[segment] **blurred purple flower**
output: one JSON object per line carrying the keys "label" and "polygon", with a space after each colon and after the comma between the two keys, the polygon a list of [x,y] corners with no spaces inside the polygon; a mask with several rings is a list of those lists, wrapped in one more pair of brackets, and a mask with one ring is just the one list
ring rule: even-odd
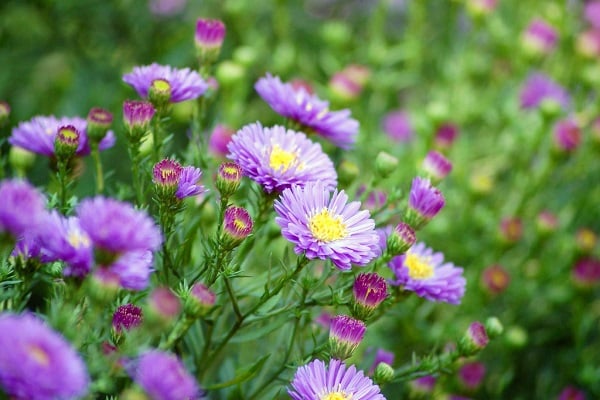
{"label": "blurred purple flower", "polygon": [[573,386],[568,386],[563,389],[559,395],[558,400],[586,400],[586,397],[584,392]]}
{"label": "blurred purple flower", "polygon": [[529,76],[524,84],[520,94],[520,101],[522,109],[531,109],[539,107],[544,102],[553,102],[564,109],[568,107],[570,102],[570,98],[569,95],[565,89],[556,83],[550,78],[542,73],[536,72]]}
{"label": "blurred purple flower", "polygon": [[114,329],[118,332],[120,332],[124,329],[128,331],[138,326],[142,323],[142,309],[133,304],[129,303],[118,307],[113,314],[112,325]]}
{"label": "blurred purple flower", "polygon": [[384,118],[382,123],[384,132],[392,139],[399,142],[407,142],[412,140],[414,135],[412,126],[408,114],[403,111],[395,111],[387,114]]}
{"label": "blurred purple flower", "polygon": [[16,239],[23,235],[28,231],[36,227],[44,217],[45,211],[46,200],[42,193],[25,181],[16,179],[0,181],[0,234],[6,232],[12,235]]}
{"label": "blurred purple flower", "polygon": [[596,29],[600,29],[600,1],[590,1],[586,3],[584,10],[584,16],[587,21]]}
{"label": "blurred purple flower", "polygon": [[373,374],[378,364],[383,363],[385,363],[391,366],[394,363],[395,355],[393,352],[390,352],[380,348],[379,347],[376,351],[375,357],[373,362],[369,370],[369,374]]}
{"label": "blurred purple flower", "polygon": [[223,157],[227,156],[228,150],[228,145],[231,141],[232,137],[236,132],[224,125],[216,125],[210,135],[208,146],[209,150],[215,155]]}
{"label": "blurred purple flower", "polygon": [[539,18],[535,18],[530,23],[524,32],[522,38],[525,47],[536,53],[545,54],[550,53],[556,46],[558,39],[558,33],[554,27],[550,25],[545,21]]}
{"label": "blurred purple flower", "polygon": [[573,267],[571,273],[572,278],[577,285],[584,287],[588,287],[596,285],[600,282],[600,260],[596,258],[590,256],[586,256],[576,261],[575,265]]}
{"label": "blurred purple flower", "polygon": [[330,111],[328,102],[321,100],[315,95],[311,95],[303,87],[295,88],[289,83],[282,83],[279,77],[274,77],[269,73],[255,84],[255,89],[274,111],[283,116],[291,119],[308,128],[331,142],[335,145],[344,149],[350,149],[355,142],[358,134],[359,126],[358,121],[352,118],[350,110]]}
{"label": "blurred purple flower", "polygon": [[159,16],[171,16],[179,13],[183,11],[187,3],[187,0],[149,0],[149,8],[152,13]]}
{"label": "blurred purple flower", "polygon": [[558,121],[553,128],[553,135],[554,143],[557,149],[564,152],[574,152],[579,146],[582,138],[581,134],[581,130],[576,121],[570,118]]}
{"label": "blurred purple flower", "polygon": [[147,98],[149,95],[149,90],[155,80],[163,80],[169,83],[170,89],[170,102],[174,103],[197,98],[205,92],[208,86],[198,73],[188,68],[180,69],[174,68],[170,66],[165,66],[154,63],[148,66],[135,67],[132,72],[123,76],[123,81],[133,87],[141,97]]}
{"label": "blurred purple flower", "polygon": [[462,385],[468,389],[473,390],[479,387],[483,380],[485,375],[486,369],[484,364],[480,362],[471,362],[465,364],[461,366],[458,372],[458,376]]}

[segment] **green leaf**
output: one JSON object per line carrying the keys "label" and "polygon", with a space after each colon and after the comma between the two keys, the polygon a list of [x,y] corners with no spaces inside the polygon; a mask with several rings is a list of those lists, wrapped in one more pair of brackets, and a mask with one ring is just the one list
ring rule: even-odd
{"label": "green leaf", "polygon": [[269,353],[261,358],[251,366],[242,368],[237,370],[234,378],[228,381],[220,383],[206,385],[204,389],[211,390],[220,389],[241,383],[246,381],[254,377],[261,368],[264,363],[270,355]]}

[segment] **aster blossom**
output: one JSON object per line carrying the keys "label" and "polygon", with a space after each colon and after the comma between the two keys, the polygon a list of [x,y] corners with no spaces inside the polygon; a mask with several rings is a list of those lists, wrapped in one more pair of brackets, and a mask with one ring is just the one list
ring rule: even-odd
{"label": "aster blossom", "polygon": [[297,186],[284,190],[279,199],[275,201],[274,207],[277,214],[276,222],[282,229],[282,235],[295,245],[294,251],[298,254],[304,253],[308,259],[316,259],[331,260],[338,269],[349,270],[352,264],[363,266],[367,264],[380,253],[379,236],[374,230],[375,224],[367,210],[360,210],[360,202],[348,202],[348,195],[343,191],[329,191],[319,182],[311,182],[302,187]]}
{"label": "aster blossom", "polygon": [[452,304],[459,304],[465,292],[466,281],[463,275],[463,269],[449,262],[444,262],[444,255],[439,252],[435,253],[422,242],[414,245],[403,255],[394,257],[389,264],[390,269],[394,272],[396,279],[391,281],[391,285],[400,286],[405,290],[413,291],[420,297],[436,302],[446,302]]}
{"label": "aster blossom", "polygon": [[84,396],[87,392],[89,380],[85,365],[81,358],[66,340],[58,333],[54,331],[38,318],[30,314],[15,315],[6,313],[0,315],[0,345],[2,349],[0,353],[0,388],[12,398],[38,400],[70,399]]}
{"label": "aster blossom", "polygon": [[570,102],[570,97],[566,90],[561,86],[555,82],[549,77],[541,73],[536,73],[531,74],[527,79],[520,93],[520,104],[523,109],[533,109],[538,107],[544,102],[553,102],[561,108],[564,109],[568,107]]}
{"label": "aster blossom", "polygon": [[123,81],[131,86],[135,89],[139,96],[146,98],[149,96],[150,89],[154,82],[158,80],[167,82],[170,89],[170,93],[169,102],[174,103],[197,98],[203,94],[207,89],[208,85],[201,77],[198,73],[188,68],[179,69],[169,66],[165,66],[154,63],[147,66],[134,67],[132,72],[123,76]]}
{"label": "aster blossom", "polygon": [[302,87],[295,87],[290,83],[283,83],[280,78],[267,73],[266,76],[258,80],[255,85],[255,89],[274,111],[283,116],[295,121],[331,142],[335,145],[344,149],[350,149],[355,142],[358,135],[359,125],[358,121],[352,118],[350,110],[346,109],[335,111],[330,111],[328,102],[320,99],[315,95],[311,94]]}
{"label": "aster blossom", "polygon": [[0,221],[0,235],[7,232],[17,238],[22,235],[28,230],[34,228],[43,217],[45,212],[45,198],[39,191],[26,181],[16,179],[0,181]]}
{"label": "aster blossom", "polygon": [[408,209],[406,217],[409,224],[416,230],[422,227],[426,224],[439,213],[445,204],[445,200],[440,190],[431,185],[431,181],[425,178],[415,177],[412,182],[408,204]]}
{"label": "aster blossom", "polygon": [[323,151],[320,145],[309,140],[304,133],[288,130],[281,126],[275,126],[271,128],[265,128],[258,122],[244,127],[235,134],[228,146],[229,153],[227,157],[238,164],[246,175],[261,185],[266,192],[281,191],[294,185],[302,186],[309,182],[320,181],[326,188],[331,189],[335,188],[337,184],[337,175],[333,163]]}
{"label": "aster blossom", "polygon": [[364,375],[363,371],[357,370],[354,365],[347,367],[342,361],[335,359],[331,359],[328,366],[322,360],[315,360],[297,370],[288,392],[291,398],[295,400],[318,399],[328,399],[377,400],[385,400],[385,398],[380,392],[380,388],[369,378]]}
{"label": "aster blossom", "polygon": [[187,372],[184,366],[177,357],[168,353],[156,350],[152,350],[143,354],[129,365],[129,373],[134,381],[154,400],[190,400],[202,398],[203,394],[193,377]]}
{"label": "aster blossom", "polygon": [[[79,117],[64,117],[58,118],[54,116],[37,116],[28,121],[21,122],[17,127],[13,128],[11,135],[8,140],[10,144],[17,146],[32,152],[50,157],[55,156],[55,141],[60,127],[69,126],[73,126],[80,136],[75,154],[78,156],[84,156],[90,154],[90,147],[87,135],[87,121]],[[100,142],[98,146],[99,150],[104,150],[113,146],[115,142],[115,137],[113,131],[109,130]]]}

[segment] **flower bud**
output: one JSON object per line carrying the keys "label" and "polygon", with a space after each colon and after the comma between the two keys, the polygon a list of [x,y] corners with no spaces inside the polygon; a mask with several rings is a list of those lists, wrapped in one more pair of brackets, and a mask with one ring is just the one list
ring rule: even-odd
{"label": "flower bud", "polygon": [[527,55],[538,56],[548,54],[552,52],[556,46],[558,39],[558,34],[555,28],[542,19],[536,18],[529,25],[521,37],[521,45]]}
{"label": "flower bud", "polygon": [[482,282],[482,286],[490,293],[495,295],[503,292],[508,286],[510,282],[510,276],[504,267],[500,265],[493,265],[484,269],[481,280]]}
{"label": "flower bud", "polygon": [[129,303],[119,306],[113,315],[112,324],[113,328],[116,332],[120,333],[123,329],[128,331],[140,325],[143,317],[141,308]]}
{"label": "flower bud", "polygon": [[94,107],[89,112],[87,118],[87,127],[86,132],[87,136],[91,142],[98,143],[105,137],[113,121],[113,115],[108,111],[102,108]]}
{"label": "flower bud", "polygon": [[416,241],[416,236],[414,231],[411,226],[401,221],[392,231],[390,235],[388,236],[386,245],[388,254],[394,256],[400,255],[405,253]]}
{"label": "flower bud", "polygon": [[80,134],[75,127],[71,125],[59,127],[54,143],[54,148],[56,157],[60,160],[67,161],[71,159],[75,154],[79,146],[80,140]]}
{"label": "flower bud", "polygon": [[571,277],[577,286],[585,288],[592,287],[600,283],[600,260],[590,256],[586,256],[578,260],[573,267],[571,273]]}
{"label": "flower bud", "polygon": [[163,160],[155,164],[153,168],[153,182],[154,182],[157,195],[160,200],[168,203],[174,199],[179,183],[180,178],[183,168],[179,162],[171,159],[163,159]]}
{"label": "flower bud", "polygon": [[570,153],[576,150],[580,145],[582,137],[580,128],[574,120],[568,119],[562,120],[555,124],[553,134],[555,149],[560,153]]}
{"label": "flower bud", "polygon": [[423,161],[422,166],[423,171],[435,182],[438,182],[442,180],[450,173],[452,169],[452,162],[440,153],[436,151],[430,151],[426,156]]}
{"label": "flower bud", "polygon": [[528,335],[525,329],[519,326],[513,326],[506,330],[504,337],[508,344],[513,347],[518,348],[524,347],[528,341]]}
{"label": "flower bud", "polygon": [[10,106],[7,102],[3,101],[0,101],[0,127],[2,127],[8,124],[11,110]]}
{"label": "flower bud", "polygon": [[20,175],[26,175],[26,171],[34,164],[35,160],[35,153],[29,151],[20,147],[16,146],[11,146],[8,157],[10,166]]}
{"label": "flower bud", "polygon": [[139,143],[148,130],[152,119],[156,111],[154,107],[151,103],[144,101],[134,101],[126,100],[123,105],[123,112],[124,120],[128,133],[128,139],[133,143]]}
{"label": "flower bud", "polygon": [[451,123],[442,123],[437,129],[435,135],[434,144],[437,149],[442,150],[448,150],[456,140],[458,135],[458,127]]}
{"label": "flower bud", "polygon": [[170,101],[172,92],[172,87],[169,81],[162,79],[155,79],[151,84],[149,88],[148,95],[149,100],[154,106],[158,113],[162,116],[166,114],[167,107],[170,105]]}
{"label": "flower bud", "polygon": [[555,232],[558,227],[559,222],[557,216],[548,210],[544,210],[537,215],[536,224],[537,231],[541,235],[546,235]]}
{"label": "flower bud", "polygon": [[391,381],[394,377],[394,369],[388,363],[383,362],[378,364],[375,370],[373,377],[376,384],[381,386]]}
{"label": "flower bud", "polygon": [[347,160],[343,160],[340,164],[338,177],[340,182],[347,186],[353,182],[360,174],[360,170],[357,164],[353,162]]}
{"label": "flower bud", "polygon": [[329,339],[330,353],[332,358],[344,360],[352,356],[353,353],[361,342],[366,331],[366,326],[362,321],[354,319],[345,315],[338,315],[332,319],[330,327]]}
{"label": "flower bud", "polygon": [[424,226],[434,217],[438,214],[445,204],[445,200],[440,190],[432,186],[430,180],[418,177],[413,179],[409,197],[408,207],[405,219],[413,229],[418,230]]}
{"label": "flower bud", "polygon": [[481,385],[483,380],[485,376],[486,369],[484,364],[480,362],[471,362],[465,364],[461,366],[458,372],[459,381],[462,386],[469,390],[475,390]]}
{"label": "flower bud", "polygon": [[466,333],[461,339],[458,344],[458,349],[461,355],[466,356],[470,356],[476,354],[488,345],[489,339],[484,325],[479,322],[473,322],[469,327]]}
{"label": "flower bud", "polygon": [[410,392],[418,397],[416,398],[426,397],[432,393],[433,393],[434,388],[437,380],[436,376],[428,375],[412,380],[409,384],[410,388]]}
{"label": "flower bud", "polygon": [[216,186],[219,192],[223,198],[227,198],[234,194],[238,189],[240,185],[243,174],[241,167],[237,164],[233,162],[228,162],[220,164],[218,171],[216,182]]}
{"label": "flower bud", "polygon": [[493,339],[501,335],[502,334],[504,329],[502,324],[498,318],[496,317],[490,317],[486,320],[485,324],[485,328],[489,338]]}
{"label": "flower bud", "polygon": [[587,253],[592,252],[596,245],[597,241],[597,236],[591,229],[587,228],[580,228],[576,233],[575,239],[577,248],[580,252]]}
{"label": "flower bud", "polygon": [[523,227],[521,219],[516,217],[503,218],[500,225],[500,237],[503,242],[508,243],[516,243],[522,238],[523,234]]}
{"label": "flower bud", "polygon": [[242,207],[230,206],[225,210],[224,217],[222,234],[220,238],[225,249],[232,249],[239,245],[245,238],[249,236],[252,231],[253,225],[252,219],[246,210]]}
{"label": "flower bud", "polygon": [[352,305],[353,316],[364,321],[368,320],[372,315],[376,308],[384,301],[387,296],[387,285],[384,278],[375,273],[362,273],[357,276],[354,283],[353,290],[354,297]]}
{"label": "flower bud", "polygon": [[169,289],[165,287],[157,287],[149,295],[147,301],[146,310],[147,320],[149,325],[153,325],[162,328],[170,325],[178,316],[181,309],[181,305],[178,297]]}
{"label": "flower bud", "polygon": [[213,64],[218,58],[226,32],[226,28],[223,22],[219,20],[205,19],[201,18],[197,20],[195,34],[195,44],[197,57],[201,66]]}
{"label": "flower bud", "polygon": [[393,156],[386,152],[381,151],[377,155],[375,161],[375,170],[378,175],[382,178],[386,178],[397,169],[399,162],[397,158]]}
{"label": "flower bud", "polygon": [[413,129],[408,114],[402,111],[395,111],[387,114],[384,118],[382,123],[384,132],[393,140],[399,142],[408,142],[412,140],[413,136]]}
{"label": "flower bud", "polygon": [[235,131],[223,125],[216,125],[212,132],[210,136],[208,145],[209,151],[215,155],[220,157],[224,157],[228,154],[228,150],[227,146],[231,140],[232,137],[235,133]]}
{"label": "flower bud", "polygon": [[195,283],[192,287],[185,300],[184,309],[185,313],[195,318],[198,318],[207,314],[214,305],[216,300],[216,294],[202,283]]}

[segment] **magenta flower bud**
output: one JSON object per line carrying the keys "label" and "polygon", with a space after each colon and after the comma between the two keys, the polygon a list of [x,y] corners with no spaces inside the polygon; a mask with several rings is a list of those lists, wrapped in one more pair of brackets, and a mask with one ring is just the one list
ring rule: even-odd
{"label": "magenta flower bud", "polygon": [[536,224],[537,229],[539,233],[544,235],[550,233],[555,232],[559,224],[558,217],[554,214],[548,210],[544,210],[537,215]]}
{"label": "magenta flower bud", "polygon": [[567,153],[575,151],[579,146],[582,138],[581,135],[581,130],[575,121],[571,119],[566,119],[560,121],[555,124],[553,132],[554,143],[557,150],[561,152]]}
{"label": "magenta flower bud", "polygon": [[577,38],[576,45],[576,49],[578,53],[585,57],[590,58],[594,58],[600,56],[600,30],[592,29],[579,33]]}
{"label": "magenta flower bud", "polygon": [[113,115],[108,111],[102,108],[94,107],[89,112],[87,118],[87,135],[91,142],[98,143],[104,139],[113,121]]}
{"label": "magenta flower bud", "polygon": [[475,354],[487,346],[489,339],[484,325],[479,322],[473,322],[469,327],[467,331],[463,337],[459,342],[458,349],[461,355],[466,356],[470,356]]}
{"label": "magenta flower bud", "polygon": [[467,363],[461,366],[458,372],[459,380],[462,386],[469,390],[474,390],[478,388],[482,383],[485,376],[486,369],[484,364],[480,362],[470,362],[472,363]]}
{"label": "magenta flower bud", "polygon": [[215,293],[202,283],[195,283],[192,287],[186,299],[184,308],[186,313],[191,316],[197,318],[207,314],[208,311],[214,306],[216,299]]}
{"label": "magenta flower bud", "polygon": [[438,182],[442,180],[450,173],[452,169],[452,165],[451,161],[447,159],[444,155],[436,151],[430,151],[426,156],[423,161],[422,167],[426,174],[433,180]]}
{"label": "magenta flower bud", "polygon": [[154,165],[153,170],[153,181],[157,186],[162,187],[169,188],[173,188],[173,192],[178,184],[183,167],[177,161],[170,159],[164,159]]}
{"label": "magenta flower bud", "polygon": [[112,325],[114,330],[119,334],[124,329],[128,331],[138,326],[142,323],[142,309],[132,304],[127,304],[119,306],[113,315]]}
{"label": "magenta flower bud", "polygon": [[415,244],[416,240],[416,236],[414,231],[411,226],[401,221],[398,225],[396,225],[388,237],[386,242],[387,252],[390,255],[395,256],[403,254],[411,247]]}
{"label": "magenta flower bud", "polygon": [[156,111],[154,107],[151,103],[144,101],[138,101],[126,100],[123,105],[123,112],[124,120],[128,133],[129,140],[132,142],[139,142],[144,135],[148,130],[152,119]]}
{"label": "magenta flower bud", "polygon": [[80,138],[80,133],[73,125],[68,125],[59,127],[56,135],[54,144],[56,157],[60,160],[68,160],[72,158],[75,154],[79,146]]}
{"label": "magenta flower bud", "polygon": [[570,103],[570,97],[567,91],[549,77],[541,73],[537,72],[529,76],[524,84],[520,93],[520,100],[521,108],[526,109],[544,108],[548,114],[550,112],[554,113],[568,107]]}
{"label": "magenta flower bud", "polygon": [[382,123],[384,132],[393,140],[399,142],[407,142],[412,140],[413,136],[413,129],[408,114],[402,111],[395,111],[387,114],[384,118]]}
{"label": "magenta flower bud", "polygon": [[226,28],[222,21],[218,20],[204,19],[201,18],[197,20],[195,34],[195,45],[198,57],[201,65],[212,64],[218,57],[226,32]]}
{"label": "magenta flower bud", "polygon": [[10,105],[5,101],[0,101],[0,127],[1,127],[7,124],[8,122],[11,110]]}
{"label": "magenta flower bud", "polygon": [[500,224],[500,238],[506,243],[516,243],[522,238],[523,234],[523,224],[521,219],[516,217],[506,217],[508,218],[503,218]]}
{"label": "magenta flower bud", "polygon": [[[563,389],[559,395],[558,400],[586,400],[586,397],[584,392],[575,387],[571,386],[567,386],[567,387]],[[600,2],[598,5],[600,6]],[[600,9],[599,12],[600,14]]]}
{"label": "magenta flower bud", "polygon": [[340,360],[344,360],[352,356],[353,353],[361,342],[366,331],[366,325],[362,321],[354,319],[345,315],[338,315],[332,319],[330,327],[329,339],[330,353],[332,358]]}
{"label": "magenta flower bud", "polygon": [[424,226],[434,217],[438,214],[445,204],[445,200],[440,190],[432,186],[429,179],[419,177],[415,177],[412,182],[409,198],[406,220],[416,231]]}
{"label": "magenta flower bud", "polygon": [[148,301],[148,313],[147,313],[149,322],[161,325],[168,325],[176,319],[181,310],[181,304],[178,297],[168,288],[164,287],[158,287],[149,294]]}
{"label": "magenta flower bud", "polygon": [[226,249],[232,249],[239,245],[243,240],[251,234],[253,227],[253,221],[246,209],[241,207],[231,206],[226,209],[224,214],[223,229],[221,240]]}
{"label": "magenta flower bud", "polygon": [[352,310],[355,317],[364,321],[368,320],[372,315],[376,308],[384,301],[387,296],[387,285],[384,278],[375,273],[360,273],[355,280],[353,288],[354,300],[352,304],[353,306]]}
{"label": "magenta flower bud", "polygon": [[458,137],[458,127],[451,123],[444,123],[437,128],[434,141],[435,147],[441,150],[445,150],[449,149]]}
{"label": "magenta flower bud", "polygon": [[329,88],[336,97],[344,101],[351,101],[357,99],[361,93],[370,76],[370,72],[367,67],[359,65],[350,65],[333,75],[329,82]]}
{"label": "magenta flower bud", "polygon": [[510,282],[510,276],[508,272],[505,268],[500,265],[493,265],[484,269],[481,278],[482,286],[490,293],[495,295],[500,293],[504,291],[508,286]]}
{"label": "magenta flower bud", "polygon": [[558,34],[555,28],[542,19],[536,18],[529,25],[521,37],[522,46],[524,47],[525,51],[533,55],[542,55],[550,53],[555,49],[558,39]]}
{"label": "magenta flower bud", "polygon": [[437,379],[436,377],[430,375],[424,376],[411,381],[409,383],[411,393],[412,393],[418,396],[423,397],[423,395],[428,395],[432,393],[436,383]]}
{"label": "magenta flower bud", "polygon": [[236,192],[240,185],[243,174],[242,168],[236,163],[232,162],[221,163],[218,170],[216,182],[216,186],[220,193],[223,198],[228,198]]}
{"label": "magenta flower bud", "polygon": [[229,128],[224,125],[216,125],[211,134],[209,140],[208,147],[210,152],[214,155],[220,157],[225,157],[228,153],[228,145],[231,141],[235,131]]}
{"label": "magenta flower bud", "polygon": [[571,272],[571,276],[576,285],[580,287],[591,287],[600,283],[600,260],[591,256],[585,256],[577,261],[573,267]]}
{"label": "magenta flower bud", "polygon": [[600,29],[600,1],[590,1],[585,4],[584,10],[584,17],[595,29]]}

